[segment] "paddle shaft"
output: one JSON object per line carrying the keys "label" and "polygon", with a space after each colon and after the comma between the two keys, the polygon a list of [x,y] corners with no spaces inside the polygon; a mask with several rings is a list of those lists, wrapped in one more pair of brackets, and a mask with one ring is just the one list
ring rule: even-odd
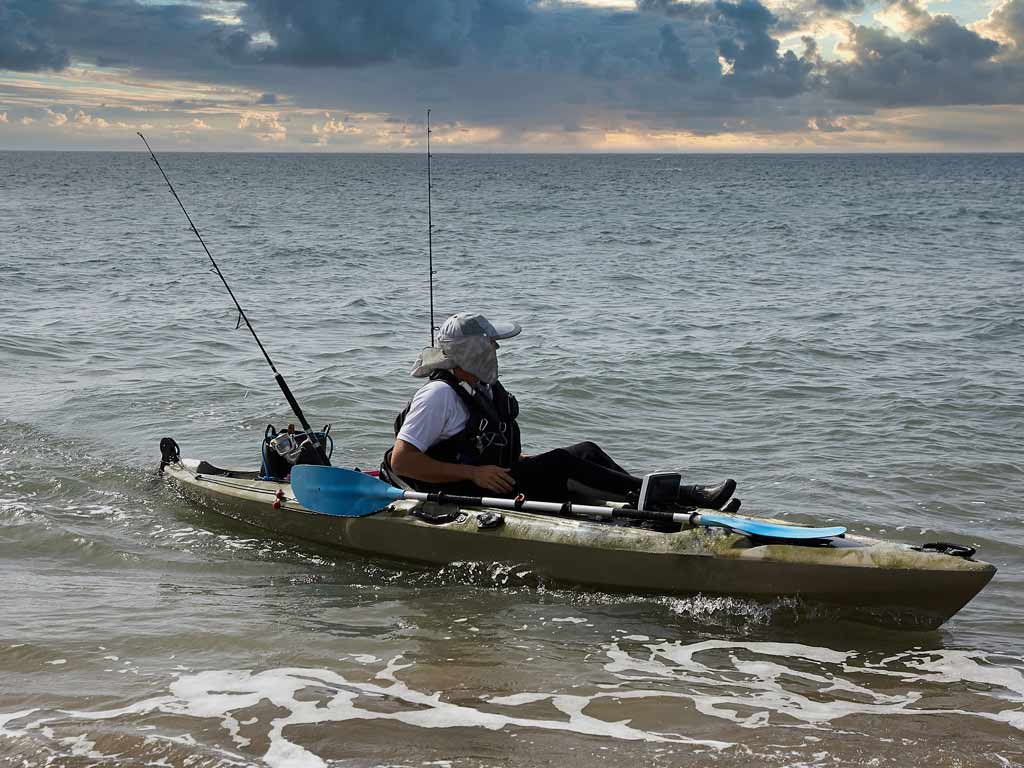
{"label": "paddle shaft", "polygon": [[719,527],[742,534],[766,539],[822,540],[845,535],[846,529],[839,527],[830,529],[808,528],[733,517],[710,511],[704,514],[698,511],[679,513],[657,510],[642,510],[564,503],[519,500],[506,498],[461,496],[442,493],[428,493],[403,491],[401,498],[467,507],[487,507],[511,510],[519,510],[559,516],[596,516],[607,519],[623,519],[653,521],[691,526]]}
{"label": "paddle shaft", "polygon": [[148,142],[142,133],[138,133],[186,218],[233,302],[238,312],[257,344],[260,350],[274,374],[277,383],[308,437],[312,442],[320,459],[324,462],[324,466],[330,466],[330,462],[320,442],[283,377],[278,370],[261,341],[202,237]]}
{"label": "paddle shaft", "polygon": [[428,493],[405,491],[403,498],[440,504],[474,507],[485,507],[569,516],[580,515],[598,516],[604,518],[625,518],[695,525],[700,523],[693,518],[699,518],[698,514],[673,513],[668,511],[640,510],[578,504],[536,501],[518,501],[514,499],[491,497],[477,497],[438,493]]}

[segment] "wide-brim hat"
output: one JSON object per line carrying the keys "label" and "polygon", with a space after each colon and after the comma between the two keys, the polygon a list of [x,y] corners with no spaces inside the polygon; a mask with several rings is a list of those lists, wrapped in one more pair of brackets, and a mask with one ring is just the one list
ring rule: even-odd
{"label": "wide-brim hat", "polygon": [[435,346],[423,348],[417,360],[412,375],[420,378],[428,376],[435,370],[452,369],[458,366],[446,353],[444,347],[474,337],[482,337],[497,341],[514,337],[521,333],[521,326],[516,322],[493,323],[481,314],[468,312],[454,315],[448,318],[439,330]]}
{"label": "wide-brim hat", "polygon": [[437,341],[438,345],[471,336],[484,336],[491,339],[500,340],[511,338],[521,334],[521,327],[518,323],[512,322],[493,323],[482,314],[465,312],[457,314],[448,318],[439,330]]}

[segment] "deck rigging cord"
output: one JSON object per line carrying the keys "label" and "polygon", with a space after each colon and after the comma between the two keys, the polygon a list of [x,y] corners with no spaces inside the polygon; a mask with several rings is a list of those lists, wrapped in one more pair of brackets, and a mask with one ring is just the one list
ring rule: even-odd
{"label": "deck rigging cord", "polygon": [[312,443],[319,458],[325,466],[330,466],[330,461],[319,439],[306,419],[299,405],[287,384],[275,365],[255,331],[247,316],[194,223],[148,142],[141,132],[137,132],[168,186],[170,191],[189,222],[191,229],[196,236],[213,266],[216,273],[225,287],[239,314],[239,319],[244,322],[274,374],[277,383],[300,423],[305,433]]}

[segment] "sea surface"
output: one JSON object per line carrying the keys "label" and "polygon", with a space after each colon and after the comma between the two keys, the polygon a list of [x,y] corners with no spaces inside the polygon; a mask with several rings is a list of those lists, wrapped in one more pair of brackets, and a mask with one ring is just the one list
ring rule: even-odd
{"label": "sea surface", "polygon": [[[295,420],[152,160],[143,153],[0,153],[0,766],[707,766],[1013,766],[1024,758],[1024,156],[435,156],[433,206],[437,320],[462,309],[522,322],[523,335],[501,345],[502,380],[519,398],[527,453],[591,438],[634,471],[679,468],[692,483],[737,477],[744,510],[917,544],[939,540],[969,544],[1000,569],[992,583],[954,619],[931,633],[874,627],[818,614],[791,600],[765,605],[734,599],[623,595],[555,587],[501,563],[464,562],[436,571],[379,562],[261,533],[192,506],[156,475],[159,438],[172,435],[186,456],[254,467],[265,426]],[[269,351],[314,424],[333,423],[336,465],[373,467],[390,442],[392,420],[418,385],[408,374],[429,333],[425,160],[422,156],[167,154],[160,159]]]}

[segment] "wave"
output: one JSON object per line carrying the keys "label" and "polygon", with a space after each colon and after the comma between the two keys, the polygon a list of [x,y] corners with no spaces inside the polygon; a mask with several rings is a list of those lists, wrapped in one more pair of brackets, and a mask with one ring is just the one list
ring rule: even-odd
{"label": "wave", "polygon": [[[544,690],[494,690],[467,698],[457,677],[434,681],[428,690],[413,682],[422,674],[419,663],[400,654],[384,660],[371,653],[345,654],[332,668],[298,667],[180,671],[160,690],[141,700],[102,707],[49,709],[31,706],[0,714],[0,735],[14,755],[42,746],[50,760],[76,755],[97,760],[131,757],[193,761],[206,757],[212,765],[323,766],[347,755],[360,740],[374,745],[375,754],[388,754],[390,743],[409,744],[406,750],[422,751],[431,731],[519,734],[531,742],[546,733],[604,750],[619,744],[683,747],[691,759],[770,757],[807,757],[853,743],[862,728],[875,744],[876,724],[891,734],[900,732],[893,718],[907,718],[911,733],[926,719],[939,719],[950,729],[968,722],[986,722],[996,743],[1024,731],[1024,658],[1014,657],[997,664],[983,654],[961,650],[905,650],[888,654],[834,649],[797,643],[720,640],[693,642],[652,641],[644,635],[620,635],[603,645],[587,667],[605,682],[550,686]],[[466,740],[441,737],[451,758]],[[326,737],[346,722],[345,740]]]}

